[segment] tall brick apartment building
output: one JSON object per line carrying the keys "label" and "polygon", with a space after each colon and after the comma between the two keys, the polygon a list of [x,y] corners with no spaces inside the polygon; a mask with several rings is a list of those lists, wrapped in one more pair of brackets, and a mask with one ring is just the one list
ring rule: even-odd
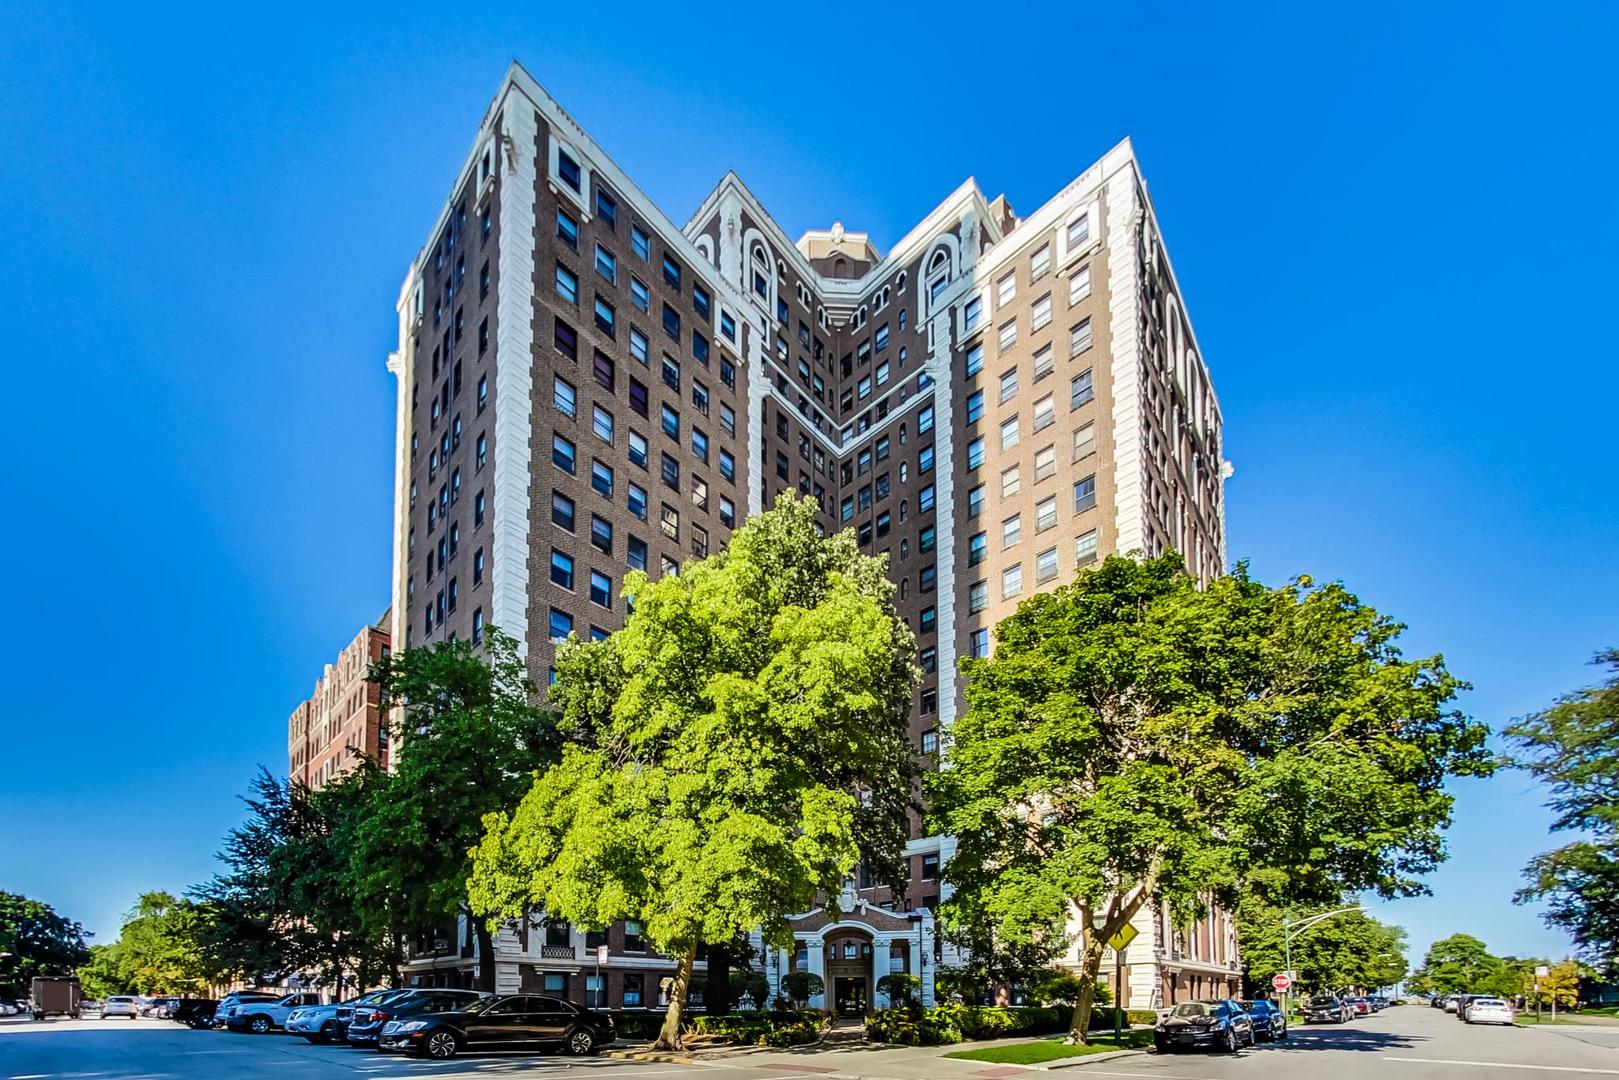
{"label": "tall brick apartment building", "polygon": [[289,779],[316,789],[351,770],[364,754],[388,765],[388,731],[381,712],[379,687],[365,680],[370,665],[388,654],[392,616],[391,611],[363,629],[339,655],[335,663],[327,664],[311,695],[294,710],[288,721]]}
{"label": "tall brick apartment building", "polygon": [[[865,551],[889,557],[900,610],[918,636],[923,677],[911,727],[920,752],[936,757],[962,701],[957,661],[991,650],[993,625],[1029,593],[1054,587],[1109,552],[1181,550],[1203,579],[1221,573],[1225,554],[1220,414],[1130,143],[1121,143],[1027,218],[966,181],[886,253],[841,225],[791,241],[737,176],[728,172],[683,226],[668,218],[523,68],[513,65],[485,116],[459,175],[399,293],[399,345],[388,364],[398,380],[393,639],[409,647],[453,637],[478,639],[492,624],[521,641],[537,684],[547,685],[557,639],[608,634],[625,618],[620,584],[631,567],[656,577],[722,547],[735,524],[793,489],[816,497],[826,530],[854,529]],[[851,882],[843,919],[812,911],[801,920],[798,947],[768,957],[770,982],[797,966],[822,972],[836,1004],[870,1001],[875,978],[893,969],[920,973],[931,998],[933,970],[954,958],[935,938],[932,916],[953,842],[915,829],[906,901],[862,876]],[[595,1003],[655,1005],[672,963],[646,953],[633,924],[594,940],[566,926],[514,928],[499,942],[500,987],[543,987]],[[1171,1000],[1181,962],[1163,920],[1138,944],[1140,999]],[[464,928],[448,929],[415,970],[423,981],[464,981],[474,969]],[[598,972],[590,946],[605,943],[610,957]],[[1232,975],[1224,953],[1203,975]]]}

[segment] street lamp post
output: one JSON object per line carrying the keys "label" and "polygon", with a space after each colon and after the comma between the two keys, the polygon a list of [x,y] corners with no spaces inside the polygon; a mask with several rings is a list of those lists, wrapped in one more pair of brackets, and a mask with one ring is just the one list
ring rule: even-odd
{"label": "street lamp post", "polygon": [[[1284,963],[1290,980],[1294,979],[1290,947],[1293,934],[1302,932],[1326,920],[1343,914],[1366,910],[1360,905],[1354,905],[1321,913],[1295,921],[1284,915],[1282,922],[1284,934]],[[1290,981],[1289,986],[1284,992],[1283,1009],[1284,1017],[1288,1014],[1292,986]]]}

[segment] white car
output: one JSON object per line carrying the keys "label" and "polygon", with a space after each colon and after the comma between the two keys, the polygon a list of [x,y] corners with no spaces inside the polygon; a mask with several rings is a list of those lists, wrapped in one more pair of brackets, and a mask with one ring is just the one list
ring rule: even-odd
{"label": "white car", "polygon": [[133,996],[113,995],[106,998],[100,1014],[102,1019],[117,1016],[133,1019],[137,1018],[140,1005],[139,999]]}
{"label": "white car", "polygon": [[297,1008],[320,1005],[319,993],[312,992],[296,992],[272,1001],[241,1001],[226,1019],[225,1026],[234,1031],[244,1030],[254,1034],[267,1034],[275,1029],[284,1027],[291,1013]]}
{"label": "white car", "polygon": [[1492,997],[1480,997],[1472,1000],[1467,1006],[1464,1019],[1468,1024],[1483,1023],[1496,1023],[1511,1026],[1515,1024],[1515,1014],[1513,1006],[1503,999]]}

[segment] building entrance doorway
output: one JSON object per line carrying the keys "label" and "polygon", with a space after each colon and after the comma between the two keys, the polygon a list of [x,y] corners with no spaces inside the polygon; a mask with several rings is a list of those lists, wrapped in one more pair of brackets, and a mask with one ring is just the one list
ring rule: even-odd
{"label": "building entrance doorway", "polygon": [[868,996],[867,979],[863,977],[836,977],[834,981],[834,998],[836,1011],[840,1015],[864,1015],[867,1008]]}

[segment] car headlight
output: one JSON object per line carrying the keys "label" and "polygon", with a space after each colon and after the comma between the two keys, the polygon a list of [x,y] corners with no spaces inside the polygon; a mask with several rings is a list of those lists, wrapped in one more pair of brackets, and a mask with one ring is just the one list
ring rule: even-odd
{"label": "car headlight", "polygon": [[405,1033],[422,1030],[430,1025],[426,1020],[411,1020],[413,1021],[397,1022],[396,1030],[401,1033]]}

